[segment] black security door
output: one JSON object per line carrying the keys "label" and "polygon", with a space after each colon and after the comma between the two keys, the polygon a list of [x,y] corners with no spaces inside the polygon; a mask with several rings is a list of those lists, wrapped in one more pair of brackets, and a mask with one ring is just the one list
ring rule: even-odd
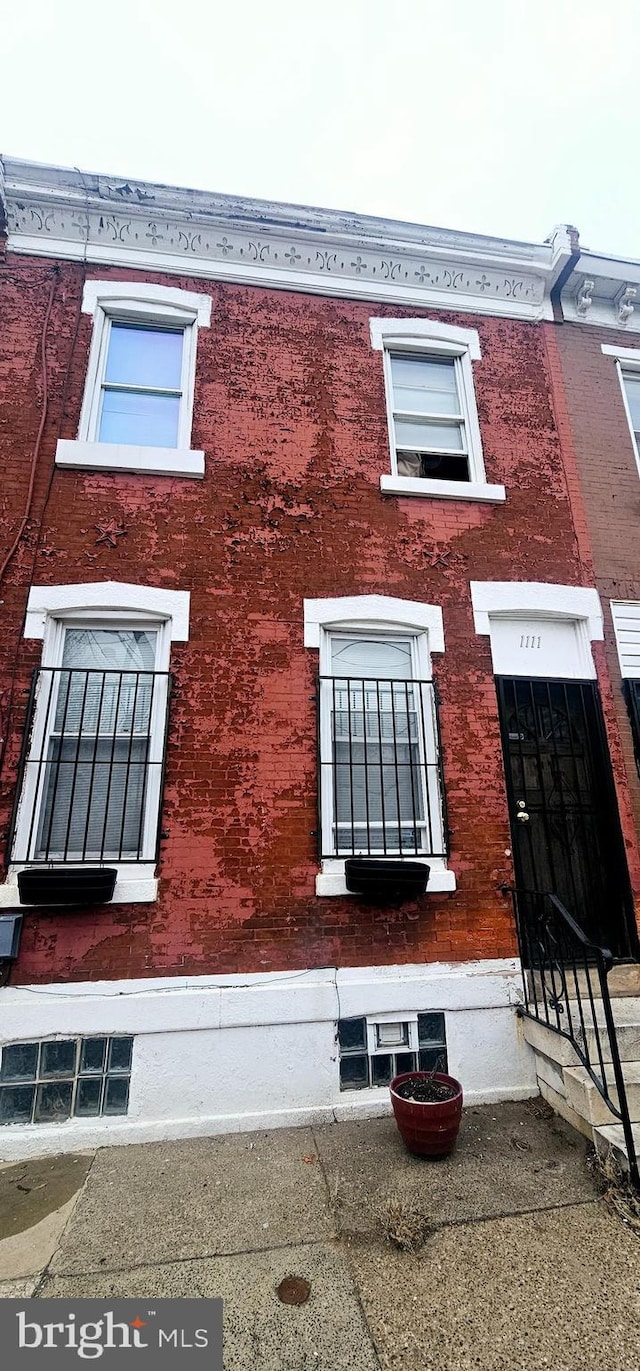
{"label": "black security door", "polygon": [[634,953],[629,935],[631,907],[629,882],[601,708],[595,682],[584,682],[498,677],[497,686],[518,890],[555,893],[590,938],[609,948],[618,958]]}

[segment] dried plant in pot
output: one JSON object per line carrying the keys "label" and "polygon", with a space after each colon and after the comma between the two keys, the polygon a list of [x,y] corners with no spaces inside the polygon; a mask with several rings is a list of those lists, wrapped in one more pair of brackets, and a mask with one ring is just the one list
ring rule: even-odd
{"label": "dried plant in pot", "polygon": [[399,1131],[407,1149],[415,1155],[437,1158],[449,1155],[454,1148],[459,1131],[463,1100],[463,1090],[460,1082],[451,1076],[436,1069],[432,1071],[413,1071],[400,1074],[393,1079],[390,1086],[392,1106]]}

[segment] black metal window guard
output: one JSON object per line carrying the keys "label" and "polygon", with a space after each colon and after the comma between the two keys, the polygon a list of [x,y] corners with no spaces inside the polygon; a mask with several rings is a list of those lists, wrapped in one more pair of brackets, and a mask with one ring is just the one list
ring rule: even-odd
{"label": "black metal window guard", "polygon": [[324,676],[319,677],[319,757],[321,858],[355,855],[446,857],[446,819],[436,692],[434,681]]}
{"label": "black metal window guard", "polygon": [[588,938],[555,894],[512,890],[522,968],[524,999],[523,1012],[569,1041],[597,1089],[613,1114],[622,1124],[628,1159],[630,1179],[636,1188],[640,1188],[640,1178],[618,1041],[607,977],[614,961],[611,953]]}
{"label": "black metal window guard", "polygon": [[38,668],[32,680],[9,845],[11,862],[29,864],[156,861],[157,855],[171,676],[163,671]]}

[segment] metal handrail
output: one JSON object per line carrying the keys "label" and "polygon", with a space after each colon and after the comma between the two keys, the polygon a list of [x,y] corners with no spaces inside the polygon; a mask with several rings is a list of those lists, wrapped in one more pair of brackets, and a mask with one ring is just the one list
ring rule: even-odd
{"label": "metal handrail", "polygon": [[[510,889],[513,899],[521,962],[524,997],[523,1013],[568,1040],[612,1114],[621,1122],[627,1150],[630,1180],[640,1190],[640,1176],[613,1011],[607,977],[613,965],[612,952],[590,940],[555,894]],[[596,1007],[598,998],[602,1003],[603,1024],[599,1018]],[[605,1060],[607,1043],[611,1060]],[[612,1092],[615,1088],[617,1104]]]}

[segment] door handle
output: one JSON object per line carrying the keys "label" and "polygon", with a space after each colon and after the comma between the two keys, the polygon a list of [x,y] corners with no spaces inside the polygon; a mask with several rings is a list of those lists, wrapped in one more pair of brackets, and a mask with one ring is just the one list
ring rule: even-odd
{"label": "door handle", "polygon": [[530,817],[528,812],[526,810],[526,802],[520,799],[517,803],[517,812],[516,817],[519,822],[524,823],[529,822]]}

